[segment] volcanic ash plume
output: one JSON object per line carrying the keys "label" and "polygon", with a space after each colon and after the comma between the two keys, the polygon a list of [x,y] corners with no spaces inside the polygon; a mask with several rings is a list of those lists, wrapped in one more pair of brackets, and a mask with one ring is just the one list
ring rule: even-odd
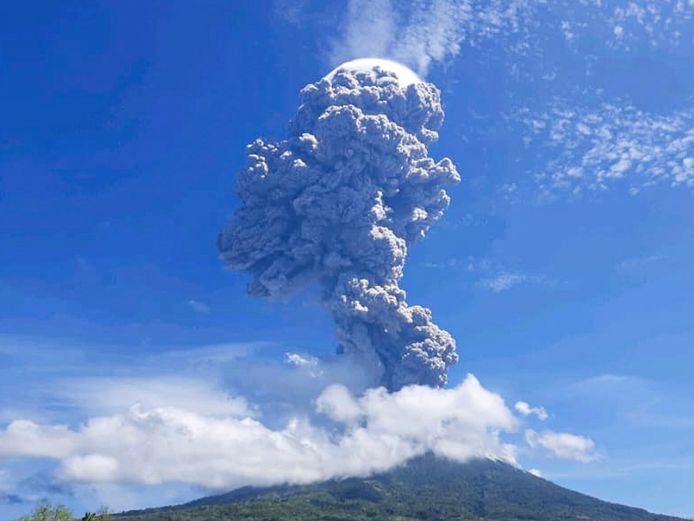
{"label": "volcanic ash plume", "polygon": [[432,224],[442,216],[450,200],[443,186],[461,180],[453,163],[447,158],[437,162],[428,156],[427,145],[438,138],[437,131],[443,120],[439,91],[434,85],[420,81],[408,83],[386,67],[352,67],[348,64],[301,91],[301,104],[284,141],[273,142],[259,139],[248,146],[248,167],[237,175],[237,194],[242,204],[219,237],[219,249],[226,266],[252,273],[249,294],[281,298],[308,284],[319,284],[323,306],[333,315],[337,329],[338,351],[378,368],[382,384],[394,391],[408,384],[445,385],[447,367],[457,362],[454,338],[432,322],[430,309],[406,303],[406,294],[399,286],[409,245],[424,237]]}

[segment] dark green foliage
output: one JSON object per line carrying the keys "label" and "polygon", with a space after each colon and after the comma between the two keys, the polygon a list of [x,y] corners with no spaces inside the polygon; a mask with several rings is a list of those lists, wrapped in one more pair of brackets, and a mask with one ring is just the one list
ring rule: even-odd
{"label": "dark green foliage", "polygon": [[99,511],[94,513],[92,512],[86,512],[82,517],[81,521],[109,521],[111,518],[109,510],[103,506]]}
{"label": "dark green foliage", "polygon": [[483,460],[460,464],[426,455],[392,471],[366,479],[353,478],[304,486],[285,486],[266,488],[246,487],[227,494],[202,499],[186,505],[124,514],[122,521],[302,521],[306,520],[337,521],[479,521],[487,520],[504,521],[677,521],[673,518],[651,514],[643,510],[608,503],[565,489],[505,464]]}

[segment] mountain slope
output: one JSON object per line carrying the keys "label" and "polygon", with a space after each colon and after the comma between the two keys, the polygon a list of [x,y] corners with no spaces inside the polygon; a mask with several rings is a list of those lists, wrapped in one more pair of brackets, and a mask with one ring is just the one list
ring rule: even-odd
{"label": "mountain slope", "polygon": [[366,479],[352,478],[302,486],[284,486],[265,488],[245,487],[226,494],[201,499],[181,506],[127,513],[122,516],[129,521],[182,521],[263,520],[267,521],[302,520],[351,521],[356,520],[424,521],[445,520],[499,520],[558,521],[562,520],[635,521],[676,521],[676,518],[651,514],[643,510],[604,502],[563,488],[503,463],[481,460],[461,464],[427,455],[411,461],[406,465]]}

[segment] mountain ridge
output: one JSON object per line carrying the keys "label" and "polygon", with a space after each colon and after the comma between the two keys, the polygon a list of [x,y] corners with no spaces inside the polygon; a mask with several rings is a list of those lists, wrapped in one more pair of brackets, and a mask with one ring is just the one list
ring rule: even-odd
{"label": "mountain ridge", "polygon": [[117,516],[128,521],[152,521],[263,520],[268,521],[307,520],[351,521],[356,520],[421,521],[447,520],[496,521],[526,520],[532,521],[685,521],[681,518],[654,514],[643,509],[606,502],[562,487],[505,463],[489,460],[475,460],[465,463],[458,463],[429,454],[414,459],[396,468],[365,478],[336,479],[307,485],[280,485],[269,487],[244,487],[222,494],[201,498],[181,505],[127,512]]}

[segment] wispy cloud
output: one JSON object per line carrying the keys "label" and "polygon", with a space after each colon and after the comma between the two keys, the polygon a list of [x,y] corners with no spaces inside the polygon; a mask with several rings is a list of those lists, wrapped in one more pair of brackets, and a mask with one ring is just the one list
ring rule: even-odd
{"label": "wispy cloud", "polygon": [[556,101],[542,113],[526,109],[519,110],[513,117],[522,122],[528,131],[526,140],[528,144],[537,141],[549,146],[552,150],[549,161],[536,176],[536,182],[542,194],[551,197],[562,192],[578,195],[586,191],[600,191],[622,183],[632,195],[647,187],[659,184],[694,188],[694,110],[684,110],[667,115],[661,115],[642,111],[631,105],[620,106],[606,103],[594,109],[573,107],[567,102]]}
{"label": "wispy cloud", "polygon": [[545,475],[548,479],[555,480],[569,478],[590,478],[607,479],[612,478],[623,479],[626,477],[632,477],[636,475],[653,475],[654,470],[660,473],[687,470],[694,468],[694,462],[690,459],[684,458],[676,461],[664,460],[641,461],[637,463],[628,463],[621,465],[610,464],[581,466],[566,472],[552,472]]}
{"label": "wispy cloud", "polygon": [[[408,65],[424,76],[433,62],[444,62],[456,56],[464,46],[476,47],[487,41],[501,47],[510,57],[527,54],[538,47],[547,34],[557,34],[571,44],[577,45],[584,40],[603,41],[606,48],[627,51],[645,42],[652,47],[694,45],[694,4],[688,0],[561,0],[550,2],[540,0],[420,0],[409,2],[395,2],[391,0],[349,0],[341,24],[340,34],[333,39],[328,58],[333,65],[359,57],[376,56],[394,59]],[[290,6],[283,0],[276,0],[276,10],[284,20],[297,25],[306,22],[313,6],[294,3]]]}
{"label": "wispy cloud", "polygon": [[[606,17],[605,22],[612,28],[613,44],[628,48],[639,40],[644,40],[652,46],[667,45],[692,44],[692,23],[694,19],[694,3],[690,0],[638,0],[605,2]],[[585,5],[590,0],[582,0]],[[597,5],[601,2],[591,2]]]}
{"label": "wispy cloud", "polygon": [[[694,18],[694,3],[688,0],[560,0],[547,4],[547,11],[561,21],[558,25],[565,40],[572,44],[579,44],[584,38],[600,38],[606,47],[627,52],[646,44],[652,48],[659,47],[672,47],[692,44],[693,31],[691,22]],[[544,3],[538,0],[533,3],[537,5]]]}
{"label": "wispy cloud", "polygon": [[502,271],[488,277],[482,278],[479,282],[480,286],[495,293],[501,293],[512,289],[517,286],[525,284],[540,284],[551,285],[552,283],[546,277],[542,275],[513,272]]}
{"label": "wispy cloud", "polygon": [[573,385],[573,388],[586,389],[591,389],[597,387],[602,387],[607,384],[618,384],[630,382],[636,382],[640,380],[636,377],[628,375],[606,373],[594,376],[581,380]]}
{"label": "wispy cloud", "polygon": [[[578,53],[585,54],[580,42],[604,42],[604,51],[629,52],[647,45],[653,47],[694,46],[694,4],[689,0],[561,0],[549,3],[542,0],[422,0],[405,3],[388,0],[349,0],[338,35],[332,38],[328,59],[332,66],[356,57],[377,56],[394,59],[408,65],[425,77],[432,63],[447,63],[465,47],[479,47],[484,41],[494,45],[495,53],[506,57],[510,70],[518,72],[517,57],[522,56],[541,56],[548,42],[557,37],[565,40]],[[654,184],[694,187],[694,111],[682,110],[668,114],[649,113],[619,99],[592,108],[575,106],[558,100],[541,112],[526,109],[515,112],[512,118],[524,120],[530,138],[554,148],[547,156],[547,163],[536,172],[536,183],[544,197],[554,197],[561,193],[581,194],[587,191],[600,191],[622,182],[632,195]],[[504,188],[518,189],[515,183],[505,183]],[[543,71],[547,78],[557,71]]]}
{"label": "wispy cloud", "polygon": [[652,380],[642,377],[607,373],[579,380],[564,388],[565,393],[581,400],[594,402],[596,408],[608,408],[610,416],[619,419],[621,425],[629,425],[641,429],[654,429],[662,434],[668,431],[687,431],[694,428],[694,417],[690,400],[691,390],[688,386],[675,385],[665,380],[661,381]]}
{"label": "wispy cloud", "polygon": [[465,270],[466,263],[461,262],[458,258],[450,258],[443,261],[430,261],[425,263],[424,266],[431,269],[452,269],[461,267]]}
{"label": "wispy cloud", "polygon": [[527,284],[550,286],[558,283],[544,275],[507,270],[501,263],[488,258],[478,258],[470,257],[463,259],[452,257],[442,261],[431,261],[424,263],[424,267],[431,269],[441,269],[456,270],[468,273],[475,277],[475,285],[496,293],[502,293],[520,285]]}
{"label": "wispy cloud", "polygon": [[207,313],[211,310],[210,309],[209,305],[199,301],[191,299],[187,303],[190,308],[199,313]]}
{"label": "wispy cloud", "polygon": [[628,271],[637,270],[664,260],[666,258],[661,255],[657,255],[649,255],[638,257],[634,257],[625,259],[618,263],[617,269],[621,271]]}
{"label": "wispy cloud", "polygon": [[549,415],[544,407],[539,406],[531,407],[527,402],[521,401],[515,402],[514,408],[517,412],[526,417],[533,416],[537,417],[539,420],[544,421],[548,419]]}
{"label": "wispy cloud", "polygon": [[175,376],[148,376],[146,377],[109,377],[83,378],[60,381],[53,391],[54,398],[78,407],[82,410],[98,414],[109,414],[127,409],[136,404],[147,409],[162,407],[174,407],[188,410],[200,414],[216,416],[231,415],[235,416],[252,414],[244,399],[233,397],[219,387],[219,383],[214,380]]}
{"label": "wispy cloud", "polygon": [[503,272],[491,277],[480,280],[481,286],[494,292],[495,293],[500,293],[508,290],[528,280],[528,276],[524,274]]}
{"label": "wispy cloud", "polygon": [[320,359],[314,356],[292,352],[285,353],[286,361],[288,364],[306,371],[309,376],[313,378],[319,378],[325,375]]}
{"label": "wispy cloud", "polygon": [[334,65],[357,57],[372,56],[391,58],[410,66],[424,77],[432,62],[442,62],[457,55],[463,44],[476,45],[481,41],[493,38],[504,38],[519,31],[524,26],[522,22],[533,8],[534,1],[528,0],[493,0],[485,2],[474,0],[428,0],[404,3],[387,0],[350,0],[341,35],[334,43],[330,58]]}

